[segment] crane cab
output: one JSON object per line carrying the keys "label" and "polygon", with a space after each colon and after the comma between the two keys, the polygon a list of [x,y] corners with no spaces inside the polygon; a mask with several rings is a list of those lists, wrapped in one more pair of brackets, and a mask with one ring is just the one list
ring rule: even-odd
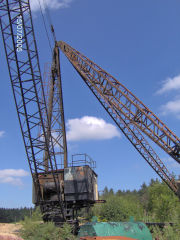
{"label": "crane cab", "polygon": [[[40,184],[40,192],[44,206],[45,205],[47,210],[47,206],[54,205],[58,204],[58,197],[54,181],[54,178],[59,180],[60,185],[59,187],[59,191],[61,195],[60,197],[65,206],[68,206],[68,209],[78,210],[82,208],[91,206],[95,204],[98,200],[98,196],[97,175],[94,170],[95,166],[95,161],[88,161],[89,157],[86,155],[84,155],[84,159],[82,161],[83,154],[73,155],[73,159],[71,164],[69,167],[55,171],[53,173],[49,171],[38,175],[38,179]],[[41,201],[39,197],[38,191],[35,191],[36,187],[33,183],[33,203],[36,205],[41,205]],[[77,156],[81,158],[80,160],[77,160]]]}

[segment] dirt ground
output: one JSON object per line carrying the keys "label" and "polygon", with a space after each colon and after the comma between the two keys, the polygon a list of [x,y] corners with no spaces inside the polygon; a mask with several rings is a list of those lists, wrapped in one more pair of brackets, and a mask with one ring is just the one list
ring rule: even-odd
{"label": "dirt ground", "polygon": [[18,237],[19,229],[20,231],[21,225],[19,224],[6,224],[0,223],[0,240],[23,240],[22,238]]}

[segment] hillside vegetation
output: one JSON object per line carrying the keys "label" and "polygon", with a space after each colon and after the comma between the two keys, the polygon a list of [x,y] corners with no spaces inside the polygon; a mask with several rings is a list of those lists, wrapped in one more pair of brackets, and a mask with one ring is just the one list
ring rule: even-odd
{"label": "hillside vegetation", "polygon": [[[167,223],[166,226],[161,230],[157,227],[153,227],[153,233],[154,237],[157,236],[159,240],[180,240],[180,203],[178,198],[174,194],[166,185],[167,184],[162,183],[157,180],[152,180],[148,186],[144,183],[141,187],[139,191],[133,190],[135,191],[123,191],[119,190],[116,192],[112,189],[105,188],[101,197],[101,199],[107,200],[105,204],[97,205],[93,208],[90,214],[90,217],[94,215],[98,216],[99,221],[128,221],[131,215],[134,217],[136,221],[150,222],[157,223]],[[171,227],[168,223],[174,223]]]}

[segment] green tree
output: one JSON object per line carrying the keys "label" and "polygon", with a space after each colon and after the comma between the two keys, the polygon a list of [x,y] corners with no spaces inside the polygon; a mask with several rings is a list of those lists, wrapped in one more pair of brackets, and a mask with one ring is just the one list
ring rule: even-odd
{"label": "green tree", "polygon": [[106,186],[103,191],[103,195],[101,196],[105,197],[108,196],[109,192],[108,188],[106,187],[108,186]]}
{"label": "green tree", "polygon": [[109,191],[109,195],[114,195],[114,190],[111,188]]}
{"label": "green tree", "polygon": [[109,196],[106,203],[102,205],[99,211],[99,216],[100,220],[113,221],[128,221],[130,216],[134,216],[136,219],[137,220],[141,219],[143,212],[143,210],[139,203],[137,199],[132,199],[129,197],[125,197]]}
{"label": "green tree", "polygon": [[178,199],[174,194],[164,183],[156,182],[152,184],[148,189],[149,196],[148,207],[149,212],[154,213],[154,214],[156,221],[164,222],[173,221],[173,219],[176,213],[177,209],[179,209],[178,205],[179,207]]}

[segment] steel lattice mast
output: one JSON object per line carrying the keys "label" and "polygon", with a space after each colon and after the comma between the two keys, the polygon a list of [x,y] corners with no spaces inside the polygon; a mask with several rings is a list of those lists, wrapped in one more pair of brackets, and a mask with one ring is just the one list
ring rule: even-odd
{"label": "steel lattice mast", "polygon": [[125,87],[113,77],[97,65],[82,54],[64,42],[59,42],[58,44],[61,49],[73,66],[83,79],[93,93],[118,126],[128,139],[148,163],[168,186],[173,190],[176,195],[180,195],[178,187],[173,177],[163,163],[144,137],[143,133],[149,137],[178,162],[180,162],[180,139],[161,121],[136,97]]}
{"label": "steel lattice mast", "polygon": [[[12,87],[14,97],[19,120],[24,143],[29,164],[34,183],[37,188],[36,190],[39,197],[38,202],[43,206],[44,203],[40,189],[39,178],[39,174],[46,173],[47,169],[52,174],[58,198],[59,205],[64,218],[63,204],[61,199],[59,179],[55,173],[57,170],[57,166],[52,137],[47,134],[50,127],[48,119],[48,115],[45,101],[41,75],[36,41],[33,26],[29,0],[0,0],[0,22],[7,61]],[[44,150],[47,154],[48,162],[48,167],[43,158]],[[38,136],[38,125],[42,125],[42,132],[40,136]],[[46,124],[42,116],[42,112],[45,114]],[[42,95],[39,94],[41,91]]]}
{"label": "steel lattice mast", "polygon": [[[54,48],[52,64],[51,69],[49,74],[50,78],[48,82],[47,89],[46,88],[47,92],[46,100],[48,108],[48,117],[50,125],[50,129],[48,131],[48,138],[52,136],[53,143],[54,149],[55,154],[58,161],[58,166],[60,165],[61,170],[62,169],[68,167],[67,154],[67,148],[66,133],[65,126],[64,111],[63,102],[62,85],[61,78],[59,49],[56,45]],[[44,158],[47,166],[48,164],[48,155],[46,151]],[[44,120],[46,121],[46,117]]]}

